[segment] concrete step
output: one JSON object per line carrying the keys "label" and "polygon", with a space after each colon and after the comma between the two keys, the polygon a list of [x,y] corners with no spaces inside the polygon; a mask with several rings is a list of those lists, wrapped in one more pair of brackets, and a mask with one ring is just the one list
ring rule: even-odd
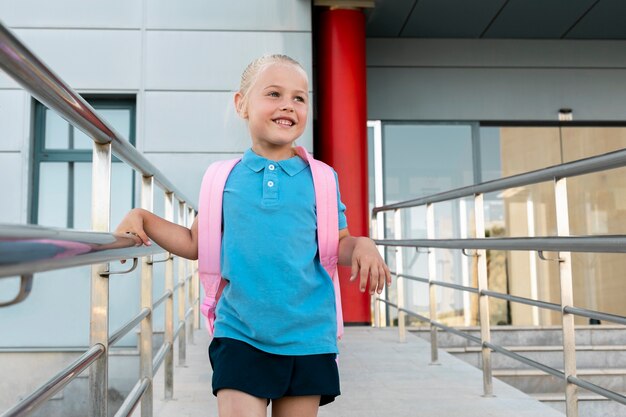
{"label": "concrete step", "polygon": [[[626,368],[626,346],[577,346],[576,359],[578,369],[597,369]],[[563,369],[563,355],[562,348],[557,346],[528,346],[526,347],[508,347],[508,349],[520,355],[553,368]],[[479,347],[468,347],[466,348],[451,348],[446,350],[473,366],[482,367],[482,359]],[[535,369],[530,366],[497,352],[492,352],[492,369]]]}
{"label": "concrete step", "polygon": [[[506,383],[515,387],[528,394],[562,394],[564,391],[564,382],[563,380],[535,369],[499,369],[493,371],[493,376]],[[626,392],[626,368],[619,369],[582,369],[577,371],[577,376],[585,380],[613,391],[620,392]]]}
{"label": "concrete step", "polygon": [[[585,390],[580,389],[578,396],[578,403],[579,417],[626,417],[626,406],[598,395],[589,392]],[[538,400],[547,405],[565,414],[566,410],[564,394],[557,395],[555,394],[532,394],[531,397]],[[623,396],[626,393],[622,392]]]}
{"label": "concrete step", "polygon": [[[512,326],[499,326],[491,328],[491,342],[505,346],[562,346],[562,332],[559,326],[530,327]],[[592,326],[576,326],[576,345],[626,345],[626,327],[609,325],[594,325]],[[460,336],[439,330],[438,335],[438,344],[440,348],[455,347],[476,346],[476,344]],[[411,332],[426,340],[430,341],[430,332],[428,328],[421,327],[419,328],[408,328]],[[467,327],[458,329],[480,338],[480,329],[476,327]]]}

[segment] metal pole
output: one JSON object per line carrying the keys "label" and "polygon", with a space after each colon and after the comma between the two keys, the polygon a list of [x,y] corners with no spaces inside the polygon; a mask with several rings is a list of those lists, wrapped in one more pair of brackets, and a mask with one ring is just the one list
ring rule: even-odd
{"label": "metal pole", "polygon": [[[379,328],[383,326],[381,326],[381,302],[376,300],[378,298],[375,293],[372,298],[373,305],[374,319],[374,326]],[[378,212],[372,216],[372,225],[371,230],[372,236],[374,240],[378,239],[379,233],[377,225],[378,223]],[[377,246],[381,256],[384,256],[384,247]]]}
{"label": "metal pole", "polygon": [[[566,313],[564,309],[562,312],[562,319],[564,358],[564,369],[566,381],[566,389],[565,393],[566,403],[566,413],[567,417],[578,417],[578,399],[577,386],[567,381],[567,377],[576,376],[576,361],[575,330],[574,315]],[[567,178],[561,178],[555,180],[555,198],[556,208],[557,230],[559,236],[570,236],[569,223],[569,217],[567,197]],[[563,309],[568,306],[573,306],[573,290],[571,256],[571,252],[559,252],[559,264],[561,295],[561,304]]]}
{"label": "metal pole", "polygon": [[[90,411],[89,415],[93,417],[107,417],[108,403],[108,359],[109,295],[108,278],[100,274],[109,270],[109,264],[92,264],[91,273],[91,302],[90,325],[90,345],[101,344],[106,352],[90,367],[89,378]],[[111,157],[111,144],[99,144],[94,141],[92,172],[92,231],[108,232],[110,225]]]}
{"label": "metal pole", "polygon": [[[177,294],[178,302],[178,321],[183,324],[178,340],[179,366],[184,366],[186,361],[186,330],[187,323],[185,322],[186,298],[186,291],[187,287],[186,280],[186,266],[187,262],[182,258],[178,256],[178,280],[179,286]],[[185,227],[186,213],[187,209],[186,205],[183,201],[179,201],[178,218],[178,224]]]}
{"label": "metal pole", "polygon": [[[398,277],[396,281],[397,300],[398,310],[398,320],[399,340],[402,344],[406,342],[406,313],[400,310],[405,307],[404,279]],[[402,215],[400,210],[394,210],[394,234],[397,239],[402,239]],[[403,254],[403,247],[396,247],[396,271],[398,276],[404,273]]]}
{"label": "metal pole", "polygon": [[[173,359],[174,309],[173,303],[174,299],[173,289],[174,285],[173,262],[173,257],[168,252],[168,257],[165,263],[165,291],[171,291],[165,302],[164,315],[165,313],[164,321],[165,325],[164,338],[164,343],[169,344],[170,348],[166,353],[164,361],[164,399],[168,400],[173,398]],[[173,193],[167,191],[164,196],[164,218],[170,222],[174,221]]]}
{"label": "metal pole", "polygon": [[[429,286],[429,314],[431,322],[437,321],[437,305],[436,288],[432,281],[437,279],[436,272],[436,256],[434,248],[429,248],[428,254]],[[430,327],[431,341],[431,364],[433,365],[438,364],[438,328],[431,323]],[[432,203],[426,205],[427,231],[427,239],[435,239],[435,222],[434,207]]]}
{"label": "metal pole", "polygon": [[[482,346],[482,355],[484,396],[488,397],[493,395],[492,367],[491,362],[491,350],[485,346],[485,342],[490,343],[490,321],[489,300],[488,296],[482,293],[483,290],[488,290],[488,281],[487,268],[486,249],[477,249],[478,273],[479,305],[480,323]],[[484,203],[483,198],[483,194],[475,194],[475,214],[476,238],[485,238]]]}
{"label": "metal pole", "polygon": [[[538,298],[538,280],[537,257],[535,251],[529,251],[530,281],[530,298],[537,300]],[[535,228],[534,205],[531,194],[529,194],[526,205],[527,207],[528,237],[535,237]],[[539,310],[537,306],[531,306],[533,326],[539,326]]]}
{"label": "metal pole", "polygon": [[[460,235],[461,239],[468,239],[467,209],[466,200],[462,199],[459,201]],[[464,325],[468,328],[471,324],[471,307],[470,292],[463,292],[462,296],[463,298],[463,307]],[[467,287],[470,286],[469,262],[467,257],[461,255],[461,263],[462,285]]]}
{"label": "metal pole", "polygon": [[[141,308],[148,308],[152,312],[149,316],[142,320],[141,324],[140,343],[140,378],[148,378],[150,384],[141,399],[141,417],[152,417],[153,411],[153,383],[152,342],[153,332],[152,323],[153,286],[152,281],[153,277],[152,256],[142,258],[141,283]],[[142,176],[141,201],[141,207],[151,212],[153,211],[153,176]]]}
{"label": "metal pole", "polygon": [[[382,125],[380,121],[368,121],[367,126],[373,128],[374,135],[373,139],[374,165],[374,206],[382,206],[384,203],[384,190],[383,167]],[[385,239],[385,216],[383,212],[380,222],[376,212],[372,226],[372,233],[379,238]],[[387,306],[380,302],[375,305],[374,314],[378,314],[377,323],[378,327],[386,326],[387,322]],[[387,286],[385,286],[379,298],[387,300],[388,298]],[[379,246],[379,252],[384,259],[386,259],[386,250],[384,246]]]}

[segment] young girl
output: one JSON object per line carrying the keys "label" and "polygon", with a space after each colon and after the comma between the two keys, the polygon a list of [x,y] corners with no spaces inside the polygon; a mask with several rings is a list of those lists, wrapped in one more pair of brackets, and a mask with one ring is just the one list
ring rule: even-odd
{"label": "young girl", "polygon": [[[271,399],[273,417],[316,416],[319,406],[331,402],[340,394],[336,355],[336,316],[333,283],[319,261],[316,233],[315,195],[309,164],[294,153],[294,142],[304,131],[309,110],[308,81],[306,73],[297,61],[283,55],[270,55],[254,60],[242,74],[240,89],[234,96],[236,111],[248,124],[252,145],[229,174],[223,196],[222,275],[228,282],[218,303],[213,339],[208,350],[213,370],[213,393],[217,396],[219,416],[264,416]],[[338,197],[339,221],[339,264],[353,267],[351,280],[359,279],[362,293],[369,287],[369,293],[381,292],[385,282],[391,283],[390,273],[371,238],[349,236],[343,205]],[[151,239],[168,251],[189,259],[198,258],[198,225],[195,221],[190,230],[169,222],[141,209],[133,209],[115,230],[120,233],[132,233],[148,245]]]}

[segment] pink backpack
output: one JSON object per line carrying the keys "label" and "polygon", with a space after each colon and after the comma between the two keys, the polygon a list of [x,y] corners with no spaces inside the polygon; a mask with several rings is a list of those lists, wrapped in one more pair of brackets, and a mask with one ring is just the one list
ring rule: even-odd
{"label": "pink backpack", "polygon": [[[222,201],[225,184],[232,169],[242,158],[238,158],[230,160],[219,161],[210,165],[203,178],[199,200],[198,229],[198,261],[200,278],[206,294],[201,306],[202,315],[206,317],[209,334],[213,336],[216,306],[226,282],[221,276],[221,267],[220,262],[222,231]],[[317,230],[320,259],[323,266],[333,280],[337,315],[337,337],[341,338],[343,331],[343,321],[339,283],[337,270],[338,254],[338,208],[336,182],[332,169],[324,163],[314,159],[302,146],[294,149],[300,157],[309,163],[313,178],[317,211]]]}

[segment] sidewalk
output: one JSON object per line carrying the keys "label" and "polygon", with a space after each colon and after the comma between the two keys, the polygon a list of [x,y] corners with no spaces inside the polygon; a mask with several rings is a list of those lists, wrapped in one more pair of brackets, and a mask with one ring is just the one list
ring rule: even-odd
{"label": "sidewalk", "polygon": [[[440,350],[440,365],[429,365],[430,349],[429,343],[407,333],[407,343],[398,343],[397,329],[378,329],[367,327],[348,327],[340,346],[340,369],[342,394],[335,402],[320,408],[319,417],[449,417],[564,417],[560,413],[496,379],[494,383],[495,397],[487,398],[482,397],[482,372]],[[161,400],[163,396],[163,376],[161,371],[155,376],[154,397],[154,417],[194,417],[217,416],[216,398],[211,393],[211,372],[207,352],[209,338],[205,330],[195,332],[195,345],[187,345],[187,367],[175,366],[174,389],[174,399],[166,402]],[[137,409],[133,416],[140,416]]]}

